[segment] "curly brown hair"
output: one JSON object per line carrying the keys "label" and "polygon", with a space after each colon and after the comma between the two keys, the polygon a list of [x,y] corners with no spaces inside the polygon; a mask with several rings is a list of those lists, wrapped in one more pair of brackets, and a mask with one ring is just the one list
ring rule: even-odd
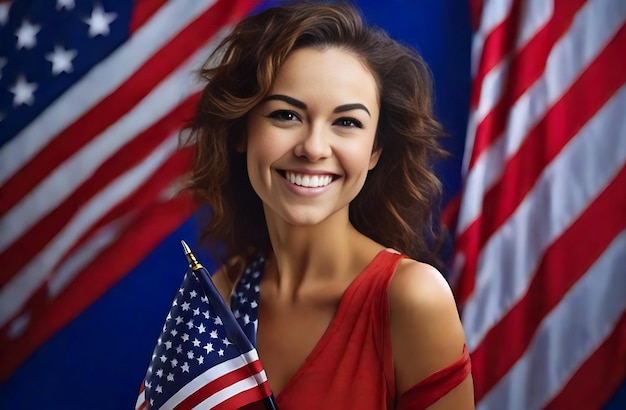
{"label": "curly brown hair", "polygon": [[383,148],[377,165],[369,174],[362,190],[349,206],[350,221],[357,230],[385,246],[396,249],[414,258],[438,265],[437,248],[443,236],[437,216],[440,204],[441,184],[432,170],[433,161],[443,153],[437,141],[443,132],[432,111],[432,85],[430,71],[419,55],[413,50],[393,40],[381,29],[366,26],[356,7],[343,3],[300,2],[271,8],[242,20],[214,51],[200,71],[201,77],[206,82],[192,125],[192,139],[196,149],[191,176],[188,187],[200,203],[210,205],[211,215],[203,235],[214,249],[222,249],[221,262],[234,256],[246,256],[251,252],[268,251],[271,247],[261,201],[249,183],[245,154],[237,150],[244,142],[246,116],[267,94],[280,67],[292,51],[305,47],[321,49],[337,47],[352,53],[368,67],[377,84],[380,103],[380,115],[374,148]]}

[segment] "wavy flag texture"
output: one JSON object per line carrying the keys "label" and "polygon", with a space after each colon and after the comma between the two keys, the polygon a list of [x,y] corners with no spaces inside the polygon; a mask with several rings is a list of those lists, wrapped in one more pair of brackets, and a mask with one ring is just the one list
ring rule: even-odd
{"label": "wavy flag texture", "polygon": [[464,187],[460,202],[455,243],[455,264],[451,280],[455,285],[474,368],[475,391],[479,409],[601,408],[626,377],[626,173],[626,37],[626,3],[622,1],[513,1],[474,1],[476,28],[472,50],[473,82],[465,161]]}
{"label": "wavy flag texture", "polygon": [[[0,0],[0,408],[132,409],[165,318],[187,268],[179,243],[184,238],[198,251],[196,208],[179,187],[189,160],[189,150],[178,146],[179,132],[192,114],[201,87],[193,75],[219,39],[241,17],[279,1],[243,0],[12,0]],[[383,27],[395,38],[418,49],[434,72],[437,114],[451,136],[443,141],[453,157],[437,166],[446,188],[445,220],[453,231],[449,277],[459,300],[473,363],[478,409],[626,408],[626,259],[626,185],[625,2],[618,0],[443,0],[435,2],[356,0],[369,22]],[[210,265],[208,255],[199,254],[201,260]]]}

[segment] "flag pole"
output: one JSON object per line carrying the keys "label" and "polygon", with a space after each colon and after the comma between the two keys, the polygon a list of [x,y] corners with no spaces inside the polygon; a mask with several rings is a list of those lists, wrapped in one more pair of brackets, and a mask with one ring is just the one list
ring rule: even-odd
{"label": "flag pole", "polygon": [[[182,247],[192,272],[199,282],[206,296],[217,314],[225,324],[230,324],[225,326],[229,340],[242,352],[246,352],[242,355],[250,366],[251,362],[248,353],[255,348],[245,334],[234,316],[215,286],[208,271],[198,261],[185,241],[181,241]],[[274,398],[270,390],[270,395],[262,400],[267,410],[279,410]],[[254,375],[259,386],[268,381],[263,380],[259,373]]]}

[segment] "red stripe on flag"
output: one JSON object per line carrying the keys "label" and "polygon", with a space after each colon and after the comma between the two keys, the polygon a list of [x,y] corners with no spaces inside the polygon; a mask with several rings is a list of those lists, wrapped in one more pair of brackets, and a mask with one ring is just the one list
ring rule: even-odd
{"label": "red stripe on flag", "polygon": [[[506,75],[507,79],[514,79],[514,81],[507,81],[507,91],[484,119],[477,127],[475,140],[469,166],[471,167],[483,152],[496,140],[502,136],[509,118],[508,113],[515,102],[543,73],[550,53],[556,43],[569,27],[576,13],[584,4],[584,0],[561,0],[555,2],[553,15],[548,25],[544,26],[520,52],[512,57]],[[474,85],[479,93],[483,78],[478,78]],[[485,53],[489,52],[485,47]]]}
{"label": "red stripe on flag", "polygon": [[457,294],[461,303],[465,302],[474,290],[475,274],[479,252],[492,235],[513,212],[532,187],[544,168],[576,134],[584,125],[626,81],[626,59],[623,59],[623,51],[626,47],[626,25],[624,25],[591,65],[583,72],[576,82],[558,102],[548,111],[546,115],[530,132],[515,155],[510,159],[500,180],[485,193],[482,212],[459,237],[457,243],[458,248],[463,250],[466,260],[457,283]]}
{"label": "red stripe on flag", "polygon": [[0,254],[0,265],[3,269],[0,279],[0,286],[4,286],[22,268],[52,239],[79,210],[76,204],[84,204],[117,177],[144,160],[150,154],[152,150],[183,125],[182,118],[189,118],[197,102],[199,94],[194,94],[184,101],[172,111],[144,131],[119,150],[116,154],[103,163],[93,175],[82,183],[76,190],[59,205],[51,211]]}
{"label": "red stripe on flag", "polygon": [[[509,370],[525,352],[543,318],[556,306],[567,291],[584,275],[611,242],[626,226],[626,196],[623,191],[626,184],[626,167],[624,167],[603,192],[585,210],[578,220],[567,229],[547,250],[525,295],[496,326],[491,329],[477,348],[471,354],[474,371],[475,398],[478,402]],[[494,349],[504,345],[508,346],[499,355],[493,355]],[[588,236],[588,232],[594,232],[593,236],[584,242],[579,239]],[[606,219],[605,215],[614,215]],[[550,274],[550,272],[559,272],[559,274]]]}
{"label": "red stripe on flag", "polygon": [[626,313],[624,313],[616,325],[613,332],[585,362],[576,372],[563,389],[551,402],[546,405],[545,409],[578,409],[583,407],[591,409],[599,409],[606,405],[619,387],[626,379]]}

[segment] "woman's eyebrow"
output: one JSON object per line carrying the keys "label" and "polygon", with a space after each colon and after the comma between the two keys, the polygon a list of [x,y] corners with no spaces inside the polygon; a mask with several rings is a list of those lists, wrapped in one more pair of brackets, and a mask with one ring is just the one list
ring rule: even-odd
{"label": "woman's eyebrow", "polygon": [[371,117],[371,115],[369,111],[363,104],[358,103],[354,103],[352,104],[347,104],[336,107],[333,111],[333,113],[339,113],[347,111],[354,110],[358,109],[363,110]]}
{"label": "woman's eyebrow", "polygon": [[277,100],[282,101],[301,109],[305,110],[307,107],[305,103],[294,98],[284,95],[279,94],[275,94],[273,95],[269,95],[264,98],[262,102],[265,102],[271,100]]}

